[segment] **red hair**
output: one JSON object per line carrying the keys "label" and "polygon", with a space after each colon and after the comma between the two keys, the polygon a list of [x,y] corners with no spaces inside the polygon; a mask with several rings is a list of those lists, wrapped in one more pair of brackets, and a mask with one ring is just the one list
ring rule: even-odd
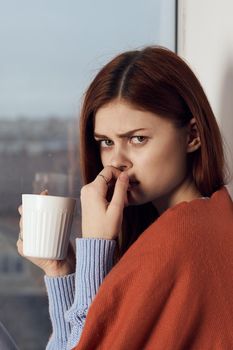
{"label": "red hair", "polygon": [[[96,112],[99,108],[116,99],[121,99],[140,109],[151,112],[172,120],[176,126],[180,128],[187,125],[192,117],[195,117],[201,143],[201,147],[194,152],[188,154],[189,171],[197,188],[203,196],[209,196],[224,185],[224,169],[225,161],[221,135],[213,112],[201,85],[189,66],[178,56],[173,52],[163,47],[155,46],[120,54],[103,67],[94,79],[86,92],[80,119],[80,158],[83,180],[84,184],[92,182],[103,167],[101,161],[99,151],[93,136],[93,123]],[[122,241],[120,247],[120,257],[127,249],[137,238],[144,229],[157,218],[158,214],[151,202],[143,205],[128,207],[124,209],[124,216],[122,228]]]}

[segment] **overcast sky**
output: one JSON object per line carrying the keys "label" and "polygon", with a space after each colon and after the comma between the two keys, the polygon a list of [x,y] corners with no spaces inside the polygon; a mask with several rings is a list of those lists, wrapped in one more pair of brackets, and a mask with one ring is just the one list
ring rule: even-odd
{"label": "overcast sky", "polygon": [[151,44],[159,44],[174,50],[175,6],[175,0],[87,0],[83,1],[75,0],[9,0],[5,1],[0,0],[0,117],[17,117],[23,115],[30,117],[45,117],[49,115],[72,116],[78,112],[81,97],[86,87],[102,65],[115,55],[122,51]]}

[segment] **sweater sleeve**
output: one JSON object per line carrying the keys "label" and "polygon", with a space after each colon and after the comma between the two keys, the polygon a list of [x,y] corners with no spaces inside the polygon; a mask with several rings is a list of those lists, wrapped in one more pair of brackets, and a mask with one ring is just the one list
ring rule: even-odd
{"label": "sweater sleeve", "polygon": [[71,274],[63,277],[51,277],[45,276],[44,278],[47,291],[48,295],[49,305],[49,311],[50,317],[52,324],[52,334],[47,345],[46,350],[64,350],[67,348],[67,344],[68,340],[71,330],[70,324],[65,321],[64,315],[66,311],[70,308],[74,300],[74,292],[75,278],[75,274]]}
{"label": "sweater sleeve", "polygon": [[46,348],[48,350],[61,350],[72,349],[77,343],[81,335],[88,309],[100,286],[104,278],[111,269],[113,265],[113,256],[116,243],[114,240],[95,239],[87,238],[76,238],[76,273],[67,276],[55,278],[45,276],[45,284],[47,289],[49,301],[49,310],[53,331],[50,339]]}
{"label": "sweater sleeve", "polygon": [[115,240],[96,239],[88,238],[76,238],[76,253],[77,257],[75,279],[75,295],[74,302],[71,308],[66,312],[65,317],[67,321],[71,324],[71,334],[68,343],[67,349],[72,349],[78,342],[81,336],[88,310],[97,292],[105,277],[113,267],[113,259],[116,242]]}

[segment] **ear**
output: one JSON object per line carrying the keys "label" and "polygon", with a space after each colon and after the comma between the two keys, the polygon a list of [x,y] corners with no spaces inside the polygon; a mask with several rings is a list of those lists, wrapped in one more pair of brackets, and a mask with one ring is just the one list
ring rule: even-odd
{"label": "ear", "polygon": [[187,137],[187,153],[190,153],[196,151],[201,145],[199,132],[197,128],[196,121],[197,120],[193,117],[190,121],[188,126]]}

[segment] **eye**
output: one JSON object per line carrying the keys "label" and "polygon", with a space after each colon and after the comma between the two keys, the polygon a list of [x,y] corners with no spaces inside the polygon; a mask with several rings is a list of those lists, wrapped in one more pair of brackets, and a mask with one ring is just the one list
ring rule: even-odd
{"label": "eye", "polygon": [[135,139],[135,142],[132,143],[137,144],[141,144],[145,142],[147,138],[144,136],[134,136],[130,138],[132,139],[130,140]]}
{"label": "eye", "polygon": [[112,146],[112,141],[108,139],[99,139],[101,140],[96,140],[96,141],[101,148],[106,148]]}
{"label": "eye", "polygon": [[[140,136],[133,136],[129,138],[131,143],[136,145],[145,144],[148,138],[149,137],[142,136],[138,135]],[[109,139],[98,139],[100,140],[96,140],[96,141],[100,148],[108,148],[112,146],[113,146],[114,142]]]}

